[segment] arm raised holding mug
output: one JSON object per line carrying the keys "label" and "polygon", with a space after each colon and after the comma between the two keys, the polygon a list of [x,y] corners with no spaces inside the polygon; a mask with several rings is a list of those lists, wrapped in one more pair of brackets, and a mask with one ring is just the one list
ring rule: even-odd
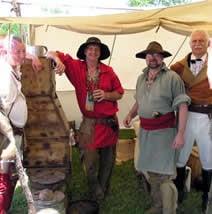
{"label": "arm raised holding mug", "polygon": [[[103,199],[107,191],[110,182],[110,178],[115,159],[116,144],[118,139],[118,122],[116,114],[118,110],[118,105],[117,100],[121,99],[124,92],[118,77],[111,67],[101,62],[101,60],[107,59],[110,55],[110,51],[107,45],[101,42],[99,38],[93,37],[89,37],[87,41],[81,44],[77,52],[78,59],[75,59],[71,56],[58,51],[56,52],[48,52],[47,56],[55,61],[56,64],[55,69],[58,74],[65,73],[67,77],[74,87],[76,94],[79,107],[83,116],[83,119],[79,131],[79,146],[82,153],[82,158],[88,181],[90,196],[94,199]],[[100,170],[95,168],[95,172],[89,171],[98,163]]]}

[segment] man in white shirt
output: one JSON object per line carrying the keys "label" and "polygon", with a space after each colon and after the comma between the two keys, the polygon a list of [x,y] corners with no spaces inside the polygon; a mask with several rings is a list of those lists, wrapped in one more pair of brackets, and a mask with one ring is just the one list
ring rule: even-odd
{"label": "man in white shirt", "polygon": [[177,62],[171,66],[171,69],[177,72],[185,83],[186,91],[187,95],[191,98],[191,104],[188,108],[189,112],[188,117],[185,133],[185,143],[183,148],[181,149],[177,163],[177,172],[176,185],[179,192],[178,196],[179,202],[182,202],[184,195],[185,171],[185,167],[194,144],[196,142],[199,152],[199,156],[202,167],[202,212],[205,213],[208,201],[208,193],[210,188],[212,176],[212,142],[211,138],[212,120],[212,91],[209,85],[209,78],[208,73],[212,72],[208,70],[208,54],[207,50],[210,44],[209,37],[208,33],[203,30],[196,30],[192,32],[190,39],[190,46],[192,52],[188,54],[185,58]]}
{"label": "man in white shirt", "polygon": [[[21,77],[20,66],[23,64],[26,57],[26,52],[25,45],[19,37],[12,36],[9,38],[5,38],[2,48],[4,51],[0,58],[1,77],[0,80],[0,88],[1,112],[6,115],[9,119],[12,126],[15,137],[16,142],[16,146],[20,149],[21,144],[22,140],[22,131],[21,131],[25,124],[27,119],[27,107],[25,97],[21,90]],[[14,189],[17,179],[13,179],[11,174],[10,165],[14,165],[15,155],[15,150],[14,146],[10,142],[3,134],[0,134],[0,151],[1,165],[7,166],[9,167],[0,167],[0,213],[5,214],[9,210],[12,199]],[[37,57],[28,54],[28,58],[31,58],[34,65],[37,70],[41,70],[42,65]]]}

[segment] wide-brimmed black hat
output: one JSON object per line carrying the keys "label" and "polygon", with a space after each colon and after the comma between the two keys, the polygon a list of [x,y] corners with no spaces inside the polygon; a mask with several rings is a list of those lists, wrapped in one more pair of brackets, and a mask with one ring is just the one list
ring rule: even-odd
{"label": "wide-brimmed black hat", "polygon": [[109,57],[110,55],[110,51],[107,45],[103,44],[99,38],[95,37],[89,37],[86,42],[82,44],[79,48],[77,52],[77,56],[79,59],[83,59],[84,60],[86,56],[85,56],[84,52],[86,47],[91,44],[94,44],[99,45],[100,49],[100,55],[99,60],[103,60]]}
{"label": "wide-brimmed black hat", "polygon": [[140,58],[145,59],[147,54],[159,53],[159,54],[163,55],[164,58],[172,56],[172,54],[167,51],[163,50],[162,45],[155,41],[151,41],[153,42],[150,42],[146,49],[147,50],[144,50],[140,52],[139,51],[136,55],[136,58]]}

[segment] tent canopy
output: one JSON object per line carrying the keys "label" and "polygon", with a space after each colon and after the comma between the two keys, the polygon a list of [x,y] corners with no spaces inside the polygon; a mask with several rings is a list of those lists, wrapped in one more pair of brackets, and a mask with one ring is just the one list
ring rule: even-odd
{"label": "tent canopy", "polygon": [[88,17],[85,16],[81,17],[77,16],[69,17],[53,17],[49,18],[45,17],[24,18],[6,17],[0,17],[0,23],[10,23],[31,24],[35,26],[46,25],[64,29],[81,33],[98,34],[110,35],[113,34],[129,34],[141,32],[146,31],[152,29],[156,27],[162,27],[168,30],[179,34],[188,35],[193,29],[200,28],[207,30],[212,36],[212,0],[205,1],[186,5],[146,11],[126,13],[122,14],[109,15],[105,15]]}

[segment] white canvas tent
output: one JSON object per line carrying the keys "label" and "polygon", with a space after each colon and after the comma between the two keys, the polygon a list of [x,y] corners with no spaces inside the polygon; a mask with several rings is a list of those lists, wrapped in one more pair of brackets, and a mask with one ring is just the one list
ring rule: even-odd
{"label": "white canvas tent", "polygon": [[[180,58],[190,51],[187,37],[193,29],[201,28],[207,30],[212,36],[212,0],[202,2],[167,8],[113,15],[107,15],[88,17],[74,17],[42,18],[30,18],[0,17],[0,23],[9,23],[32,24],[35,28],[34,32],[31,37],[35,44],[39,44],[46,45],[49,50],[59,50],[70,53],[74,57],[80,44],[84,42],[89,35],[97,35],[102,41],[108,45],[111,51],[111,58],[105,61],[106,64],[110,64],[114,69],[118,75],[125,89],[128,89],[124,97],[120,102],[120,107],[119,117],[121,122],[133,103],[133,94],[137,78],[140,73],[142,68],[145,66],[144,61],[135,58],[135,53],[145,48],[150,41],[155,40],[159,41],[165,49],[172,53],[173,57],[167,59],[166,62],[168,64]],[[79,110],[76,103],[76,99],[72,88],[66,78],[61,77],[57,79],[57,86],[58,94],[64,109],[69,120],[75,120],[78,125],[81,118]]]}
{"label": "white canvas tent", "polygon": [[28,24],[39,25],[45,25],[54,26],[58,28],[64,29],[81,33],[102,34],[128,34],[141,32],[149,30],[155,27],[160,26],[170,31],[181,34],[188,34],[192,28],[199,28],[199,27],[207,29],[212,34],[212,25],[211,27],[212,17],[211,13],[212,5],[212,0],[207,0],[201,2],[179,6],[153,10],[129,13],[113,15],[104,15],[96,17],[95,16],[89,17],[80,17],[40,18],[20,18],[4,17],[0,18],[0,22]]}

